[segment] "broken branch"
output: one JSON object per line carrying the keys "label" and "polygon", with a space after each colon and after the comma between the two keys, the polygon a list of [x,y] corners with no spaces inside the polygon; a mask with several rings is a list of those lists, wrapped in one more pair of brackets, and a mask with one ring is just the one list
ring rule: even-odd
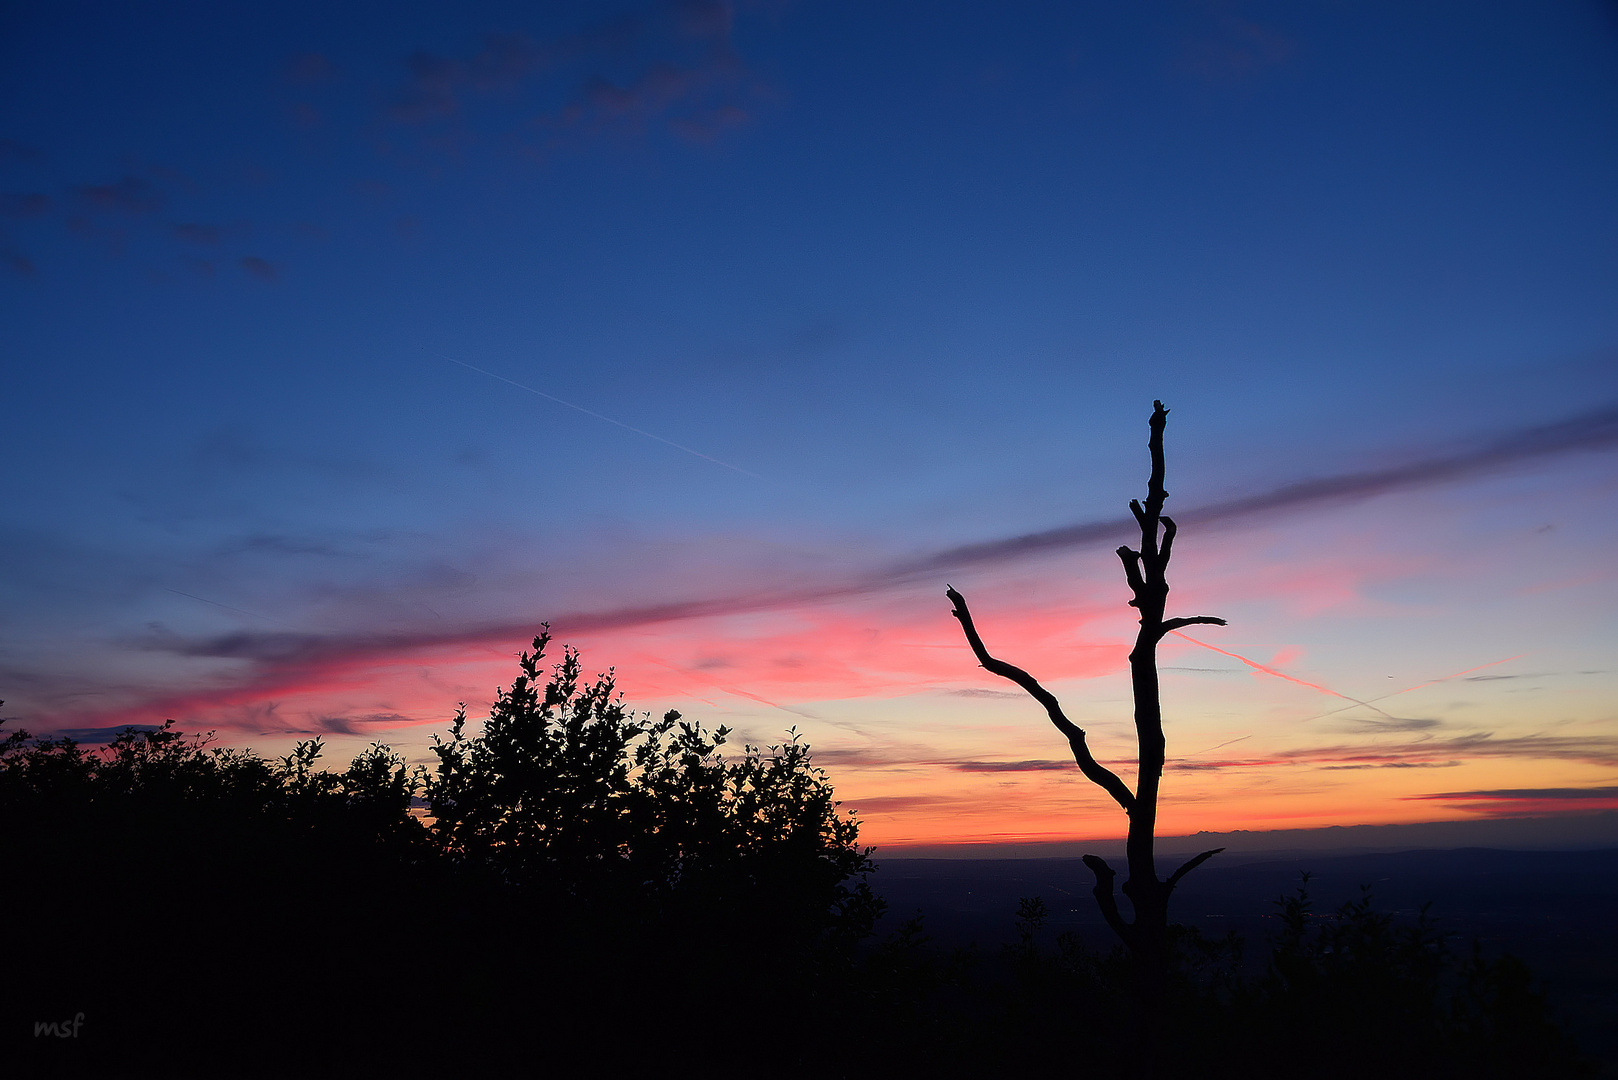
{"label": "broken branch", "polygon": [[1170,876],[1166,883],[1166,888],[1172,890],[1184,876],[1215,855],[1226,849],[1222,847],[1200,853],[1183,865]]}
{"label": "broken branch", "polygon": [[1123,565],[1127,582],[1135,595],[1136,599],[1130,602],[1130,606],[1139,606],[1139,602],[1145,592],[1145,587],[1140,568],[1141,553],[1133,550],[1126,546],[1121,546],[1116,552]]}
{"label": "broken branch", "polygon": [[1093,894],[1108,925],[1126,945],[1132,943],[1133,927],[1124,921],[1118,908],[1113,888],[1113,884],[1116,874],[1102,857],[1087,854],[1082,857],[1082,861],[1092,872],[1096,879]]}
{"label": "broken branch", "polygon": [[1203,624],[1224,626],[1228,623],[1222,618],[1210,616],[1196,616],[1194,617],[1179,617],[1163,621],[1159,629],[1159,638],[1186,626]]}
{"label": "broken branch", "polygon": [[1119,777],[1096,761],[1088,748],[1085,732],[1066,717],[1057,699],[1026,671],[990,655],[976,630],[964,597],[950,586],[945,592],[953,606],[953,614],[961,624],[971,649],[981,665],[988,671],[1018,684],[1045,708],[1054,726],[1067,738],[1078,765],[1085,776],[1108,792],[1126,812],[1133,812],[1135,800],[1129,789]]}

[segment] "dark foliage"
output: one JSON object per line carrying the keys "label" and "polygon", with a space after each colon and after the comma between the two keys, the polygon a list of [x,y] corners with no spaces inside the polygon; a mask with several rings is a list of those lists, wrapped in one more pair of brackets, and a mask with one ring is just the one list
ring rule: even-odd
{"label": "dark foliage", "polygon": [[507,884],[524,886],[554,903],[570,900],[609,905],[625,895],[662,913],[727,911],[732,933],[741,927],[770,935],[773,947],[811,948],[830,937],[850,942],[868,935],[879,907],[863,877],[874,866],[857,843],[858,823],[838,809],[827,775],[812,765],[808,748],[795,736],[766,752],[749,745],[735,761],[721,756],[728,729],[708,732],[671,711],[657,722],[626,711],[608,674],[593,683],[582,682],[577,654],[569,649],[544,687],[538,667],[550,637],[545,633],[521,657],[522,674],[496,701],[479,737],[466,736],[464,707],[446,739],[434,738],[438,770],[426,783],[435,841],[455,864]]}
{"label": "dark foliage", "polygon": [[[1463,959],[1452,954],[1426,911],[1410,922],[1376,910],[1368,893],[1330,913],[1316,914],[1309,897],[1305,886],[1276,902],[1278,927],[1258,964],[1248,963],[1247,944],[1235,936],[1213,939],[1181,926],[1170,926],[1167,983],[1157,1004],[1163,1023],[1154,1064],[1166,1075],[1200,1078],[1244,1078],[1271,1075],[1398,1080],[1454,1080],[1594,1076],[1594,1070],[1552,1018],[1525,965],[1510,955],[1489,959],[1476,947]],[[1044,941],[1045,903],[1026,897],[1016,913],[1017,939],[996,955],[974,949],[931,950],[919,915],[905,923],[872,953],[870,1015],[885,1035],[877,1051],[891,1071],[903,1074],[987,1075],[1082,1070],[1089,1075],[1129,1075],[1136,1059],[1132,1040],[1120,1036],[1135,1030],[1134,964],[1120,946],[1105,954],[1087,950],[1072,933]]]}
{"label": "dark foliage", "polygon": [[[1056,1068],[1127,1070],[1139,999],[1125,952],[1092,953],[1071,936],[1045,941],[1046,905],[1031,897],[1017,911],[1017,942],[998,953],[932,948],[919,915],[879,942],[868,938],[880,906],[864,881],[873,864],[801,741],[723,756],[727,731],[627,712],[607,676],[585,681],[573,651],[546,674],[541,636],[475,736],[462,712],[435,746],[436,768],[412,770],[389,748],[375,745],[339,772],[321,770],[318,739],[275,761],[163,731],[126,733],[102,750],[14,733],[0,745],[0,893],[5,904],[4,1057],[26,1075],[365,1076],[429,1071],[457,1075],[637,1075],[652,1071],[795,1076],[999,1075]],[[1170,928],[1159,1067],[1188,1078],[1265,1075],[1420,1077],[1580,1076],[1584,1071],[1519,962],[1473,954],[1456,962],[1426,919],[1402,925],[1362,900],[1319,918],[1302,890],[1278,904],[1278,934],[1263,965],[1245,964],[1241,942]],[[55,1022],[63,1035],[32,1036],[35,1021]]]}
{"label": "dark foliage", "polygon": [[[1020,941],[1007,955],[1007,985],[941,1028],[939,1067],[973,1058],[988,1069],[995,1033],[1006,1046],[998,1065],[1100,1068],[1144,1080],[1168,1076],[1248,1076],[1303,1069],[1310,1077],[1572,1075],[1577,1062],[1515,961],[1486,962],[1478,955],[1450,982],[1448,960],[1424,915],[1413,927],[1401,927],[1372,909],[1368,895],[1324,922],[1313,922],[1305,891],[1281,903],[1282,930],[1263,980],[1242,977],[1239,941],[1211,942],[1169,922],[1170,896],[1184,877],[1224,849],[1206,850],[1160,879],[1155,854],[1155,831],[1166,748],[1156,651],[1165,636],[1195,625],[1225,625],[1225,619],[1207,615],[1167,617],[1168,569],[1178,529],[1166,514],[1164,438],[1168,411],[1158,400],[1148,421],[1151,468],[1145,500],[1129,503],[1140,532],[1139,546],[1116,549],[1140,621],[1130,661],[1138,760],[1135,789],[1092,755],[1085,730],[1066,715],[1058,699],[1029,672],[989,653],[962,593],[946,585],[946,596],[981,667],[1024,688],[1067,741],[1080,773],[1111,796],[1127,816],[1127,879],[1115,891],[1116,870],[1097,854],[1084,855],[1099,911],[1126,953],[1098,960],[1067,939],[1050,960],[1039,955],[1033,937],[1046,916],[1041,900],[1025,900],[1017,922]],[[936,983],[940,1007],[964,992],[954,983]],[[1131,917],[1118,904],[1120,890],[1130,903]]]}
{"label": "dark foliage", "polygon": [[[801,740],[722,757],[725,736],[669,714],[656,722],[627,712],[608,677],[586,681],[571,650],[548,677],[540,669],[548,636],[540,637],[476,737],[466,733],[464,709],[436,746],[437,770],[411,769],[386,746],[374,746],[340,773],[318,769],[319,739],[273,761],[174,733],[127,731],[103,750],[14,732],[0,747],[0,888],[8,918],[3,1043],[41,1073],[108,1075],[368,1075],[427,1065],[499,1072],[664,1052],[725,1017],[746,1027],[824,1002],[853,972],[855,943],[867,935],[881,907],[864,881],[871,859]],[[33,1024],[84,1017],[74,1035],[32,1037]],[[808,1045],[791,1047],[783,1066],[808,1070],[818,1053]],[[429,805],[425,820],[411,810],[421,792]]]}

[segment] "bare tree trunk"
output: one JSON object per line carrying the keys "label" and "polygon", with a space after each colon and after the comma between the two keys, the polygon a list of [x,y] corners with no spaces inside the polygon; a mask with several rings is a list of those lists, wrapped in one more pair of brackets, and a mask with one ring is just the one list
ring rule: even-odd
{"label": "bare tree trunk", "polygon": [[1133,909],[1133,920],[1124,920],[1114,893],[1115,871],[1098,855],[1086,855],[1083,860],[1095,876],[1094,894],[1106,921],[1128,949],[1134,962],[1141,1038],[1147,1050],[1143,1074],[1152,1072],[1150,1046],[1155,1045],[1167,959],[1168,898],[1184,875],[1223,849],[1204,852],[1187,862],[1165,880],[1158,879],[1154,858],[1155,829],[1159,791],[1166,753],[1155,650],[1164,636],[1181,627],[1198,624],[1226,625],[1223,619],[1210,616],[1163,618],[1169,589],[1165,575],[1177,529],[1172,519],[1161,514],[1166,499],[1163,436],[1168,411],[1159,400],[1149,421],[1151,470],[1146,501],[1129,504],[1142,533],[1139,551],[1123,545],[1117,551],[1134,598],[1128,604],[1138,609],[1140,627],[1130,658],[1139,767],[1134,791],[1090,754],[1084,731],[1066,717],[1057,700],[1028,673],[989,654],[976,629],[964,598],[951,587],[946,590],[971,648],[985,669],[1019,684],[1045,708],[1053,724],[1066,737],[1083,774],[1109,793],[1130,817],[1126,847],[1128,877],[1122,888]]}

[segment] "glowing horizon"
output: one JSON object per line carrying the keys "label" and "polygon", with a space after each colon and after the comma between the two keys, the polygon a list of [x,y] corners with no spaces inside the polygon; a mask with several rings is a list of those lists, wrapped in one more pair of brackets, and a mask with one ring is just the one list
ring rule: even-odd
{"label": "glowing horizon", "polygon": [[294,4],[179,12],[38,10],[0,41],[0,349],[8,434],[0,487],[0,723],[49,735],[164,722],[268,753],[322,734],[335,761],[380,738],[420,762],[461,701],[478,717],[544,621],[641,711],[679,711],[758,745],[798,728],[875,844],[1119,836],[1123,815],[1077,773],[1037,704],[975,666],[942,592],[962,590],[992,651],[1055,689],[1101,759],[1128,777],[1135,757],[1124,657],[1135,628],[1114,551],[1132,532],[1127,501],[1144,493],[1150,402],[1168,404],[1168,509],[1180,526],[1169,613],[1227,618],[1161,646],[1168,753],[1162,832],[1555,814],[1610,806],[1618,778],[1618,469],[1618,66],[1608,13],[1597,4],[1468,6],[911,8],[634,0],[521,9],[479,2],[392,14]]}
{"label": "glowing horizon", "polygon": [[[1475,605],[1464,596],[1471,584],[1437,559],[1413,560],[1414,538],[1375,537],[1381,558],[1367,558],[1366,543],[1391,520],[1407,532],[1427,494],[1395,495],[1371,518],[1358,503],[1261,521],[1256,528],[1182,532],[1171,579],[1173,611],[1246,611],[1195,639],[1175,632],[1159,648],[1170,756],[1160,820],[1161,834],[1466,819],[1483,814],[1552,814],[1618,808],[1612,787],[1618,742],[1602,709],[1614,685],[1609,671],[1542,672],[1551,642],[1462,633]],[[777,742],[789,726],[803,733],[876,846],[1085,839],[1123,835],[1124,815],[1080,774],[1036,704],[1014,686],[977,669],[938,590],[905,585],[737,611],[632,620],[604,617],[596,630],[556,626],[551,656],[576,646],[590,672],[612,666],[631,707],[657,713],[672,707],[711,726],[733,726],[736,744]],[[281,654],[254,653],[259,678],[140,702],[98,726],[180,717],[183,729],[222,731],[227,742],[271,748],[318,733],[330,740],[333,760],[379,737],[426,764],[426,739],[465,700],[472,718],[515,671],[514,656],[528,641],[450,640],[389,655],[385,634],[364,649],[307,658],[294,637]],[[1104,542],[1087,552],[1016,560],[975,576],[973,599],[992,650],[1036,673],[1088,730],[1098,757],[1129,780],[1135,768],[1126,662],[1133,624]],[[1560,563],[1512,585],[1518,597],[1538,597],[1565,620],[1569,588],[1582,590],[1585,617],[1601,615],[1586,577],[1569,584]],[[1363,523],[1350,551],[1328,546],[1278,567],[1250,562],[1253,543],[1301,548],[1353,520]],[[1436,624],[1456,639],[1429,661],[1379,647],[1378,640]],[[1376,595],[1389,579],[1418,579],[1425,573],[1444,604],[1405,605]],[[1553,715],[1516,716],[1513,698],[1526,687],[1557,691]],[[1465,540],[1442,515],[1422,523],[1430,550],[1453,549]],[[1573,478],[1607,463],[1600,455],[1570,463]],[[1520,484],[1514,477],[1473,480],[1483,490]],[[1546,487],[1532,497],[1552,504],[1567,494]],[[1377,680],[1353,664],[1394,668]],[[1596,576],[1609,591],[1617,573]],[[1279,633],[1252,641],[1253,628]]]}

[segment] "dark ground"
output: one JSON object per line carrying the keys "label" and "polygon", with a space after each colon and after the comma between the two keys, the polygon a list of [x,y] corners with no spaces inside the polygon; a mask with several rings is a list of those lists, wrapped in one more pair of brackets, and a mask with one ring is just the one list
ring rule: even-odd
{"label": "dark ground", "polygon": [[[1247,939],[1249,962],[1262,963],[1263,944],[1275,927],[1273,900],[1296,890],[1302,872],[1309,871],[1316,912],[1328,913],[1370,885],[1377,909],[1413,918],[1426,901],[1452,949],[1465,956],[1476,939],[1491,957],[1508,951],[1528,963],[1553,1007],[1588,1055],[1602,1063],[1602,1077],[1618,1077],[1618,849],[1579,852],[1466,849],[1365,854],[1265,853],[1219,856],[1190,875],[1176,891],[1170,912],[1174,920],[1219,937],[1232,930]],[[1011,859],[935,859],[884,858],[878,853],[879,870],[872,881],[890,906],[879,933],[920,910],[935,944],[996,949],[1015,937],[1014,923],[1019,897],[1042,897],[1051,911],[1044,941],[1071,930],[1091,949],[1109,950],[1114,942],[1091,897],[1092,876],[1077,858]],[[1164,876],[1183,859],[1159,868]]]}

